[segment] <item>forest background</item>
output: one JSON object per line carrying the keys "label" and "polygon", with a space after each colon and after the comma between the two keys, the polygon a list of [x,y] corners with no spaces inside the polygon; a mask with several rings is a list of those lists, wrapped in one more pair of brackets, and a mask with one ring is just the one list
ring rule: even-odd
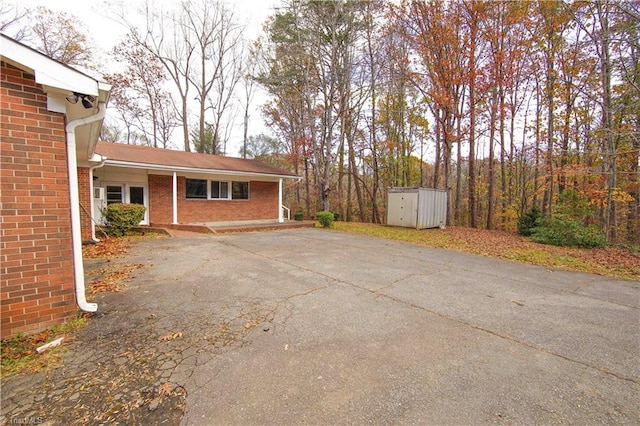
{"label": "forest background", "polygon": [[[0,30],[60,61],[83,69],[113,84],[109,113],[102,134],[103,140],[226,155],[232,134],[242,128],[240,157],[260,159],[299,174],[303,179],[286,187],[285,203],[310,219],[320,210],[329,210],[345,221],[384,223],[388,187],[424,186],[450,190],[447,224],[515,231],[526,217],[546,221],[548,228],[590,230],[609,242],[637,244],[640,239],[640,41],[640,1],[404,1],[400,2],[284,0],[273,5],[261,31],[248,30],[231,3],[201,0],[170,3],[111,4],[102,10],[125,35],[106,56],[109,67],[95,65],[96,47],[75,16],[41,7],[27,11],[2,0],[0,7]],[[259,108],[265,125],[249,124],[253,109]],[[265,128],[265,132],[249,135],[249,128]]]}

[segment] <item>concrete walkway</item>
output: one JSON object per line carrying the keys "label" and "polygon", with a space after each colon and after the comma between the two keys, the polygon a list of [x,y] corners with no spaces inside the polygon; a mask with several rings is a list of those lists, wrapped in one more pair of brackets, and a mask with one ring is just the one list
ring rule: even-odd
{"label": "concrete walkway", "polygon": [[[62,367],[51,373],[3,383],[3,413],[5,419],[25,416],[30,406],[19,401],[32,400],[31,413],[40,414],[54,425],[68,419],[54,407],[64,404],[64,391],[80,406],[99,406],[92,419],[122,419],[135,424],[153,421],[194,425],[227,424],[552,424],[640,424],[640,283],[615,280],[587,274],[556,271],[511,262],[318,229],[299,229],[274,232],[234,234],[139,241],[124,262],[147,264],[124,292],[101,295],[97,300],[100,311],[70,349]],[[125,396],[103,402],[117,393],[140,399],[124,418]],[[149,417],[150,413],[165,413],[165,417]],[[177,405],[185,412],[174,416]],[[108,410],[117,405],[120,415]]]}

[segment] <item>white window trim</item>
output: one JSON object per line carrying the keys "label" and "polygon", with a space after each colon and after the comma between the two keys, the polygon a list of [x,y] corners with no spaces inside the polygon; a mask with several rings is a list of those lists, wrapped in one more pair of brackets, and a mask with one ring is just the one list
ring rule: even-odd
{"label": "white window trim", "polygon": [[[185,184],[187,179],[194,180],[206,180],[207,184],[207,198],[193,198],[187,197],[185,192],[185,200],[192,200],[223,201],[249,201],[251,198],[251,188],[250,181],[244,180],[227,180],[213,179],[193,178],[185,177]],[[232,199],[233,189],[233,182],[239,182],[246,183],[248,187],[248,197],[240,199]],[[212,193],[212,182],[226,182],[228,186],[227,197],[225,198],[213,198]]]}
{"label": "white window trim", "polygon": [[105,207],[107,199],[106,201],[107,186],[121,187],[121,203],[130,203],[130,187],[142,187],[143,189],[145,211],[144,219],[140,223],[140,225],[149,225],[149,195],[148,184],[144,183],[132,183],[122,182],[106,181],[101,183],[100,187],[104,188],[105,194]]}

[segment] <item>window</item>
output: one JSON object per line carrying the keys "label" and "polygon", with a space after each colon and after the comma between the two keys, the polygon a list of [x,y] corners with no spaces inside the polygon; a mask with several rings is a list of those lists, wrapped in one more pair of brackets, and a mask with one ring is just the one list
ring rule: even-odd
{"label": "window", "polygon": [[223,181],[211,181],[211,199],[229,199],[229,189],[228,191],[229,182]]}
{"label": "window", "polygon": [[186,178],[186,199],[193,199],[226,200],[249,200],[249,182],[232,181],[208,181],[204,179],[192,179]]}
{"label": "window", "polygon": [[207,180],[201,179],[190,179],[186,178],[186,198],[191,199],[207,199]]}
{"label": "window", "polygon": [[106,188],[106,197],[107,205],[115,203],[121,203],[123,200],[123,193],[121,184],[117,186],[108,185]]}
{"label": "window", "polygon": [[235,180],[232,184],[232,199],[243,199],[245,200],[249,199],[249,182],[235,182]]}

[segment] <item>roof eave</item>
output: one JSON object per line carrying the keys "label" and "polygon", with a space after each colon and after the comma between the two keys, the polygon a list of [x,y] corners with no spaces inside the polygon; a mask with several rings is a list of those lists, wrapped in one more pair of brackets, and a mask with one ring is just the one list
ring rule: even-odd
{"label": "roof eave", "polygon": [[179,166],[160,165],[154,164],[149,164],[110,159],[106,158],[105,165],[111,166],[153,170],[171,172],[196,173],[203,174],[238,176],[250,176],[301,180],[301,176],[291,175],[275,174],[255,172],[230,170],[198,168]]}

